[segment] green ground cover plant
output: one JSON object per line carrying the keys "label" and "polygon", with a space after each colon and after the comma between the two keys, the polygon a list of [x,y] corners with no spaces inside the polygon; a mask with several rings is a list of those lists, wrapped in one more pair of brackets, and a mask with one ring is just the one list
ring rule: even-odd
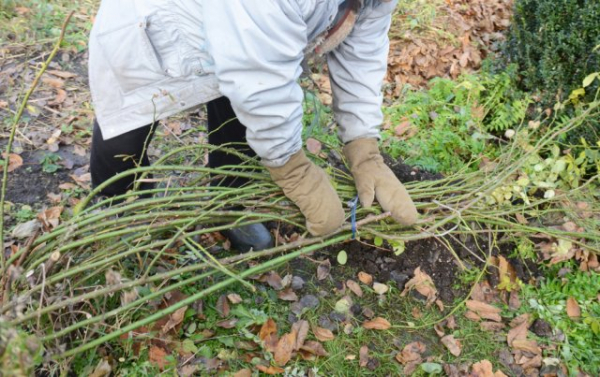
{"label": "green ground cover plant", "polygon": [[388,142],[390,154],[395,158],[402,156],[407,163],[434,172],[452,173],[465,169],[471,171],[478,169],[479,163],[483,157],[490,159],[498,158],[499,146],[506,143],[505,132],[510,129],[510,136],[525,121],[531,98],[526,94],[514,88],[511,77],[508,73],[495,74],[483,72],[478,74],[464,75],[455,81],[443,78],[433,79],[427,90],[414,90],[407,87],[400,99],[385,109],[388,120],[388,128],[383,134]]}

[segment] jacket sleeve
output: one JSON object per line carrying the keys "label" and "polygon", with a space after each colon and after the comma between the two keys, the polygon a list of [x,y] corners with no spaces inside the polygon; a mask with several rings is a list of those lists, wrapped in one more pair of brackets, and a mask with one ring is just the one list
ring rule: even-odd
{"label": "jacket sleeve", "polygon": [[297,81],[302,71],[301,66],[304,50],[307,44],[307,34],[305,22],[291,0],[218,0],[206,5],[204,11],[205,27],[209,43],[208,49],[215,63],[215,71],[221,93],[229,99],[238,118],[247,129],[246,136],[250,146],[267,166],[281,166],[302,147],[301,131],[303,111],[302,107],[303,93]]}
{"label": "jacket sleeve", "polygon": [[340,138],[345,143],[362,138],[379,138],[379,127],[383,121],[383,115],[381,110],[382,100],[381,88],[386,71],[389,48],[388,32],[391,24],[391,16],[398,0],[388,2],[374,1],[362,11],[353,30],[343,43],[327,55],[333,95],[333,108],[338,125]]}

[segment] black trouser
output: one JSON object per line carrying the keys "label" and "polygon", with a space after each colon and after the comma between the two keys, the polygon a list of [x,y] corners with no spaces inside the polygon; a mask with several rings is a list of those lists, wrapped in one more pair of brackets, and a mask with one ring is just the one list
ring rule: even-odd
{"label": "black trouser", "polygon": [[[129,132],[108,140],[103,139],[98,123],[94,120],[94,126],[91,149],[90,166],[93,187],[96,187],[117,174],[136,167],[146,166],[150,164],[147,153],[148,146],[154,134],[156,123]],[[242,143],[228,146],[250,157],[255,157],[254,151],[247,146],[245,134],[246,128],[238,120],[227,98],[222,97],[207,103],[208,129],[208,142],[213,145],[218,146],[229,143]],[[238,156],[221,151],[209,152],[208,165],[212,168],[216,168],[226,165],[238,165],[242,163],[242,159]],[[132,187],[136,178],[133,174],[105,187],[101,193],[108,196],[113,196],[123,194]],[[239,187],[248,182],[246,178],[234,177],[227,177],[217,182],[220,186]],[[141,190],[153,188],[153,184],[144,181],[140,186]]]}

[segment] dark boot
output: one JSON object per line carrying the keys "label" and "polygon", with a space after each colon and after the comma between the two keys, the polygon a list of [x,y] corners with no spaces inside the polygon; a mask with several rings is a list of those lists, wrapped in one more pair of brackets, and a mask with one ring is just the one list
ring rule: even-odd
{"label": "dark boot", "polygon": [[254,224],[245,225],[220,232],[231,242],[232,248],[239,252],[258,251],[270,248],[274,246],[273,237],[264,224],[260,223]]}
{"label": "dark boot", "polygon": [[[247,146],[246,133],[246,127],[240,123],[227,98],[223,97],[207,102],[208,134],[208,140],[210,144],[217,146],[232,143],[229,147],[237,150],[250,157],[256,157],[255,152]],[[257,251],[272,247],[274,243],[271,234],[263,224],[251,224],[220,232],[231,241],[232,248],[240,252],[246,252],[250,250]],[[209,167],[216,168],[226,165],[234,166],[243,164],[243,160],[238,156],[220,151],[214,151],[209,154]],[[241,187],[247,183],[249,179],[238,177],[227,177],[216,183],[220,186],[229,187]]]}

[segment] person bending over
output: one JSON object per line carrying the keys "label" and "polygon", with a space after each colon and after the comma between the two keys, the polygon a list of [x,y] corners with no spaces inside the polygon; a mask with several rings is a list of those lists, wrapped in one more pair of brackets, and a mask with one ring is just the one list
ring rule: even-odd
{"label": "person bending over", "polygon": [[[145,144],[151,139],[158,120],[207,103],[209,143],[217,146],[229,143],[246,155],[259,157],[274,181],[305,216],[307,229],[314,236],[326,235],[338,229],[344,221],[344,209],[326,173],[307,158],[302,147],[303,92],[298,82],[305,54],[326,55],[333,94],[333,111],[361,203],[365,207],[371,206],[375,198],[385,211],[390,211],[395,220],[407,226],[416,223],[417,211],[405,188],[384,163],[378,148],[379,127],[383,120],[381,87],[386,71],[389,46],[388,33],[396,0],[102,0],[90,37],[89,48],[89,79],[95,114],[90,165],[93,186],[97,186],[113,176],[133,167],[149,165]],[[241,251],[271,247],[272,237],[262,223],[234,228],[226,233],[233,247]],[[236,155],[215,151],[209,154],[208,165],[213,168],[242,163]],[[106,187],[101,194],[109,196],[122,194],[132,187],[135,177],[131,176]],[[239,187],[248,181],[242,178],[231,177],[220,181],[220,185]],[[123,159],[124,154],[134,159]],[[147,182],[141,188],[150,188]]]}

